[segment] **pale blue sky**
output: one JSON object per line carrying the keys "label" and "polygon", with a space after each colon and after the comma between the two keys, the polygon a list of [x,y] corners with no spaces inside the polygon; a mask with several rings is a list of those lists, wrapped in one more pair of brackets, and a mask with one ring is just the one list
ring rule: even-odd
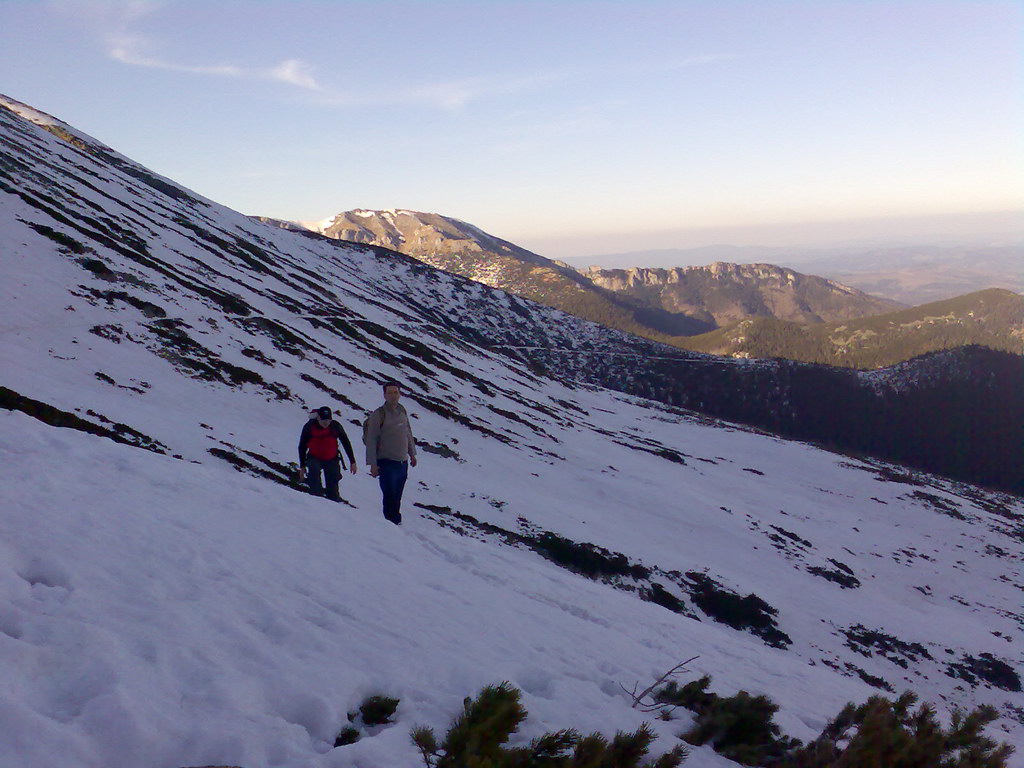
{"label": "pale blue sky", "polygon": [[788,231],[782,224],[1024,209],[1024,4],[992,1],[644,2],[282,2],[66,0],[55,2],[0,0],[0,91],[51,113],[165,175],[240,211],[301,220],[320,219],[348,208],[408,208],[450,214],[552,257],[596,253],[593,236],[607,234],[616,251],[628,233],[646,234],[648,247],[693,245],[680,231],[715,231],[714,241],[743,241],[742,231]]}

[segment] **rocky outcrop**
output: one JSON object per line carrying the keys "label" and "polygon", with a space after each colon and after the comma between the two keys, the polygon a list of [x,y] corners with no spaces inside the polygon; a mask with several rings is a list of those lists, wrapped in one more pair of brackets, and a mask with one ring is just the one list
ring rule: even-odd
{"label": "rocky outcrop", "polygon": [[341,213],[327,221],[321,229],[322,234],[336,239],[381,246],[407,254],[434,266],[452,271],[496,287],[502,282],[512,282],[523,264],[550,271],[574,282],[581,282],[573,270],[485,232],[463,221],[438,214],[396,209],[380,211],[358,209]]}
{"label": "rocky outcrop", "polygon": [[903,307],[899,303],[875,297],[836,282],[770,264],[736,264],[716,262],[706,266],[665,269],[657,268],[606,269],[592,268],[582,273],[596,285],[632,298],[646,305],[674,313],[681,313],[722,327],[753,317],[768,317],[802,323],[834,322],[888,312]]}

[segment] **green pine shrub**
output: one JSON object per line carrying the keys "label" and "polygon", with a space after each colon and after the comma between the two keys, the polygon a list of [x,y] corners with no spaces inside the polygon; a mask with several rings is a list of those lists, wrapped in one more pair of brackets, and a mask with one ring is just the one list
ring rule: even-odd
{"label": "green pine shrub", "polygon": [[381,695],[372,695],[363,700],[358,709],[347,713],[348,724],[343,727],[335,739],[334,747],[339,747],[354,743],[361,738],[365,729],[394,724],[392,719],[401,700]]}
{"label": "green pine shrub", "polygon": [[342,728],[335,740],[334,747],[339,747],[354,743],[360,739],[361,734],[358,728],[350,724]]}
{"label": "green pine shrub", "polygon": [[588,543],[579,543],[549,531],[544,531],[541,535],[529,542],[530,547],[547,559],[575,572],[595,580],[619,577],[638,579],[647,579],[650,575],[650,571],[642,565],[631,563],[625,555]]}
{"label": "green pine shrub", "polygon": [[710,617],[737,630],[748,631],[760,637],[770,646],[782,648],[792,644],[791,638],[784,632],[779,629],[775,618],[779,611],[753,593],[743,596],[730,591],[704,573],[689,570],[685,575],[694,583],[691,593],[694,604]]}
{"label": "green pine shrub", "polygon": [[1013,749],[1010,745],[998,743],[983,734],[984,728],[998,718],[997,710],[984,704],[969,712],[960,708],[953,711],[949,728],[945,730],[937,720],[933,706],[926,703],[916,708],[917,696],[908,690],[894,702],[877,695],[858,706],[849,703],[826,727],[816,740],[793,752],[779,768],[860,768],[864,766],[891,768],[1005,768]]}
{"label": "green pine shrub", "polygon": [[752,696],[743,690],[731,697],[724,698],[706,690],[712,679],[707,675],[681,686],[672,681],[653,695],[657,703],[670,707],[680,706],[690,710],[696,714],[696,721],[693,727],[681,736],[683,740],[696,746],[709,744],[721,755],[744,765],[760,766],[782,757],[799,743],[782,735],[780,729],[772,720],[779,707],[766,696]]}
{"label": "green pine shrub", "polygon": [[998,743],[984,735],[983,730],[999,716],[991,706],[981,706],[970,712],[958,709],[953,712],[949,729],[944,731],[931,705],[923,704],[915,710],[916,695],[907,691],[895,701],[876,695],[860,706],[849,702],[814,741],[804,746],[797,740],[786,737],[772,720],[779,707],[764,696],[753,696],[743,691],[727,699],[707,690],[712,678],[707,675],[681,686],[673,680],[653,694],[654,702],[668,708],[683,707],[696,714],[695,726],[680,737],[692,745],[710,744],[719,754],[744,765],[777,768],[1005,768],[1013,747]]}
{"label": "green pine shrub", "polygon": [[373,695],[364,700],[358,709],[363,724],[368,727],[390,724],[391,720],[401,700],[381,695]]}
{"label": "green pine shrub", "polygon": [[633,733],[618,732],[611,741],[599,733],[583,736],[571,728],[545,734],[524,747],[508,748],[503,746],[528,716],[521,702],[521,692],[507,682],[483,688],[476,699],[466,698],[462,714],[451,725],[443,741],[439,743],[432,729],[423,726],[412,729],[411,739],[420,752],[427,768],[677,768],[686,757],[686,749],[680,745],[653,761],[640,762],[647,755],[655,735],[645,723]]}
{"label": "green pine shrub", "polygon": [[653,698],[656,703],[674,707],[682,707],[697,712],[702,711],[718,696],[706,690],[711,681],[710,675],[705,675],[697,680],[691,681],[680,687],[677,682],[672,681],[654,693]]}
{"label": "green pine shrub", "polygon": [[728,698],[716,697],[698,716],[694,727],[682,736],[684,740],[695,745],[711,744],[715,751],[727,758],[745,765],[763,765],[772,759],[782,757],[795,743],[782,735],[780,729],[772,720],[779,707],[766,696],[752,696],[744,690]]}

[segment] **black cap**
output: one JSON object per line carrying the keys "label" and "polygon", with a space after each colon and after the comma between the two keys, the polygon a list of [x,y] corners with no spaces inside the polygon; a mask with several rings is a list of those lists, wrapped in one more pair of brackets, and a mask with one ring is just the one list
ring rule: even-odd
{"label": "black cap", "polygon": [[320,419],[330,419],[332,416],[332,412],[330,407],[325,406],[317,409],[317,413]]}

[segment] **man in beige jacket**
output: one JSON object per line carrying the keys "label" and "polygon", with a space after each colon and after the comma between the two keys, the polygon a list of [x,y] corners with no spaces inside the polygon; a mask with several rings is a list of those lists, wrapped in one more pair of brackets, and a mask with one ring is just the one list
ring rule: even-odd
{"label": "man in beige jacket", "polygon": [[371,475],[378,478],[383,498],[383,515],[389,521],[399,526],[402,520],[400,509],[402,494],[407,479],[409,466],[415,467],[417,463],[415,442],[407,410],[400,404],[401,388],[399,382],[389,381],[383,385],[385,403],[368,416],[364,425],[364,443],[366,447],[366,459]]}

